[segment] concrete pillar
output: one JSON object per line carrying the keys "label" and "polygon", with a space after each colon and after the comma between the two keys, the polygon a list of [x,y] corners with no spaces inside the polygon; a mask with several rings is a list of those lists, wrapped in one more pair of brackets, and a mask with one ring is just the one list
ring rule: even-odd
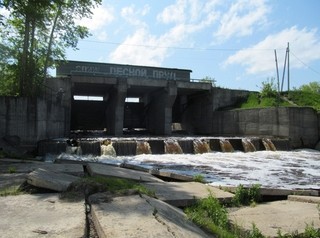
{"label": "concrete pillar", "polygon": [[147,128],[150,133],[157,135],[171,135],[172,113],[172,107],[176,98],[177,94],[177,86],[175,81],[168,81],[166,87],[150,95],[149,109],[147,113]]}
{"label": "concrete pillar", "polygon": [[191,134],[195,134],[210,135],[212,132],[212,92],[208,91],[207,92],[203,92],[191,95],[189,95],[187,103],[186,108],[182,116],[182,120],[183,126],[186,131]]}
{"label": "concrete pillar", "polygon": [[123,133],[124,110],[125,101],[127,93],[127,80],[122,78],[118,78],[117,83],[109,94],[109,97],[107,103],[107,109],[106,113],[107,123],[107,133],[113,135],[117,136],[121,136]]}

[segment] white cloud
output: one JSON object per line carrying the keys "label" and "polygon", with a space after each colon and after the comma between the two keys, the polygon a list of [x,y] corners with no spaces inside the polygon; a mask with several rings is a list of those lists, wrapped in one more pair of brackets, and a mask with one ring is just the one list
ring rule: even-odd
{"label": "white cloud", "polygon": [[79,20],[76,20],[76,23],[83,26],[87,27],[91,33],[95,35],[99,40],[106,40],[107,38],[107,34],[105,30],[106,26],[111,23],[114,19],[114,11],[113,7],[100,5],[100,6],[92,10],[93,14],[91,18],[83,18]]}
{"label": "white cloud", "polygon": [[132,35],[127,37],[123,44],[118,47],[115,51],[111,53],[110,58],[111,62],[118,63],[136,64],[140,64],[154,66],[158,66],[163,60],[167,54],[167,48],[156,47],[162,44],[161,40],[152,35],[148,33],[146,29],[142,28],[138,30]]}
{"label": "white cloud", "polygon": [[[226,66],[234,64],[238,64],[244,66],[248,74],[258,74],[275,72],[275,68],[274,49],[283,49],[278,52],[278,61],[280,70],[283,66],[285,51],[288,41],[290,45],[290,49],[294,54],[297,57],[302,61],[307,64],[315,60],[320,60],[320,38],[316,29],[309,30],[305,28],[300,30],[294,26],[278,33],[267,37],[262,41],[247,49],[242,50],[231,56],[225,61],[223,65]],[[290,68],[300,68],[305,66],[293,56],[290,56]]]}
{"label": "white cloud", "polygon": [[180,23],[185,21],[186,20],[185,13],[185,9],[187,5],[187,0],[178,0],[175,4],[171,5],[170,5],[163,10],[159,15],[158,13],[157,19],[158,21],[166,24],[171,23]]}
{"label": "white cloud", "polygon": [[146,23],[139,19],[139,17],[142,17],[148,14],[150,10],[150,6],[149,5],[145,5],[142,9],[136,9],[135,5],[132,5],[122,8],[121,12],[121,16],[130,24],[135,26],[142,27],[146,26]]}
{"label": "white cloud", "polygon": [[254,27],[260,26],[266,23],[266,14],[270,11],[269,7],[265,4],[265,0],[238,0],[237,2],[233,3],[227,12],[221,15],[220,27],[218,29],[214,34],[215,39],[216,37],[215,43],[219,43],[230,38],[234,36],[245,36],[253,34]]}
{"label": "white cloud", "polygon": [[207,1],[206,3],[196,0],[177,0],[176,3],[165,8],[157,17],[158,22],[164,24],[173,23],[172,27],[162,34],[157,35],[151,33],[147,23],[136,18],[144,12],[149,12],[149,8],[140,10],[136,10],[133,5],[122,9],[121,14],[130,23],[138,27],[134,33],[128,36],[122,44],[115,51],[111,53],[109,57],[112,62],[135,64],[144,64],[156,66],[160,66],[166,57],[170,55],[171,49],[173,47],[181,47],[181,44],[193,34],[209,26],[216,21],[218,14],[213,11],[216,0]]}

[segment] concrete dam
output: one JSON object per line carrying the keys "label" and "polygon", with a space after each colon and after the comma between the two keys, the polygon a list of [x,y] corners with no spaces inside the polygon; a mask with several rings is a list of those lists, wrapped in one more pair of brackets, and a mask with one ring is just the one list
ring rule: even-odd
{"label": "concrete dam", "polygon": [[[122,137],[133,134],[137,135],[141,132],[150,137],[192,136],[209,137],[211,150],[215,150],[215,138],[221,137],[258,138],[260,146],[263,138],[269,138],[287,141],[285,148],[314,148],[319,140],[319,134],[320,122],[318,113],[313,108],[283,107],[237,110],[227,110],[231,107],[247,98],[249,91],[224,89],[212,86],[211,82],[205,82],[190,79],[191,70],[183,69],[100,63],[72,61],[58,63],[56,70],[56,77],[46,79],[42,97],[30,98],[0,97],[0,133],[4,136],[18,136],[23,144],[36,145],[38,141],[59,138],[73,138],[78,131],[82,133],[99,131],[103,133],[103,137]],[[187,143],[180,140],[181,147],[185,147]]]}
{"label": "concrete dam", "polygon": [[[191,70],[162,68],[112,64],[105,64],[81,62],[70,61],[57,67],[57,76],[71,85],[68,87],[61,87],[65,97],[71,99],[71,130],[101,130],[105,129],[108,135],[122,136],[124,129],[131,130],[135,128],[143,128],[153,135],[171,135],[173,122],[182,124],[189,123],[188,118],[185,114],[195,103],[203,101],[211,92],[211,83],[191,82],[190,77]],[[70,88],[70,90],[64,90],[64,88]],[[189,113],[193,114],[192,109]]]}

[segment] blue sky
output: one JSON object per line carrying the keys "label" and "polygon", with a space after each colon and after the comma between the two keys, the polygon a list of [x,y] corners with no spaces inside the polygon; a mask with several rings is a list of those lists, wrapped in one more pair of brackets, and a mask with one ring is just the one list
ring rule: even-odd
{"label": "blue sky", "polygon": [[220,87],[235,89],[242,89],[259,91],[263,81],[276,76],[274,49],[277,49],[280,79],[281,81],[286,48],[289,41],[290,47],[290,86],[297,88],[303,84],[315,81],[320,81],[320,0],[314,0],[207,0],[183,0],[151,1],[141,0],[137,1],[121,0],[103,0],[103,5],[93,10],[94,14],[91,19],[82,19],[78,22],[90,28],[92,36],[79,42],[77,51],[67,50],[67,59],[72,60],[127,64],[155,66],[173,68],[192,69],[191,79],[201,79],[207,76],[215,79]]}

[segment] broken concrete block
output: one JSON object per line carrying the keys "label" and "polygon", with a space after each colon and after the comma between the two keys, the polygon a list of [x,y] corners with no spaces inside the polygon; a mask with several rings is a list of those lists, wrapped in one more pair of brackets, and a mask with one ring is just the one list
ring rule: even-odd
{"label": "broken concrete block", "polygon": [[73,182],[79,179],[79,177],[74,176],[61,173],[58,173],[43,169],[38,169],[28,174],[27,179],[27,183],[37,187],[44,188],[60,192],[65,191],[66,191],[69,185]]}

